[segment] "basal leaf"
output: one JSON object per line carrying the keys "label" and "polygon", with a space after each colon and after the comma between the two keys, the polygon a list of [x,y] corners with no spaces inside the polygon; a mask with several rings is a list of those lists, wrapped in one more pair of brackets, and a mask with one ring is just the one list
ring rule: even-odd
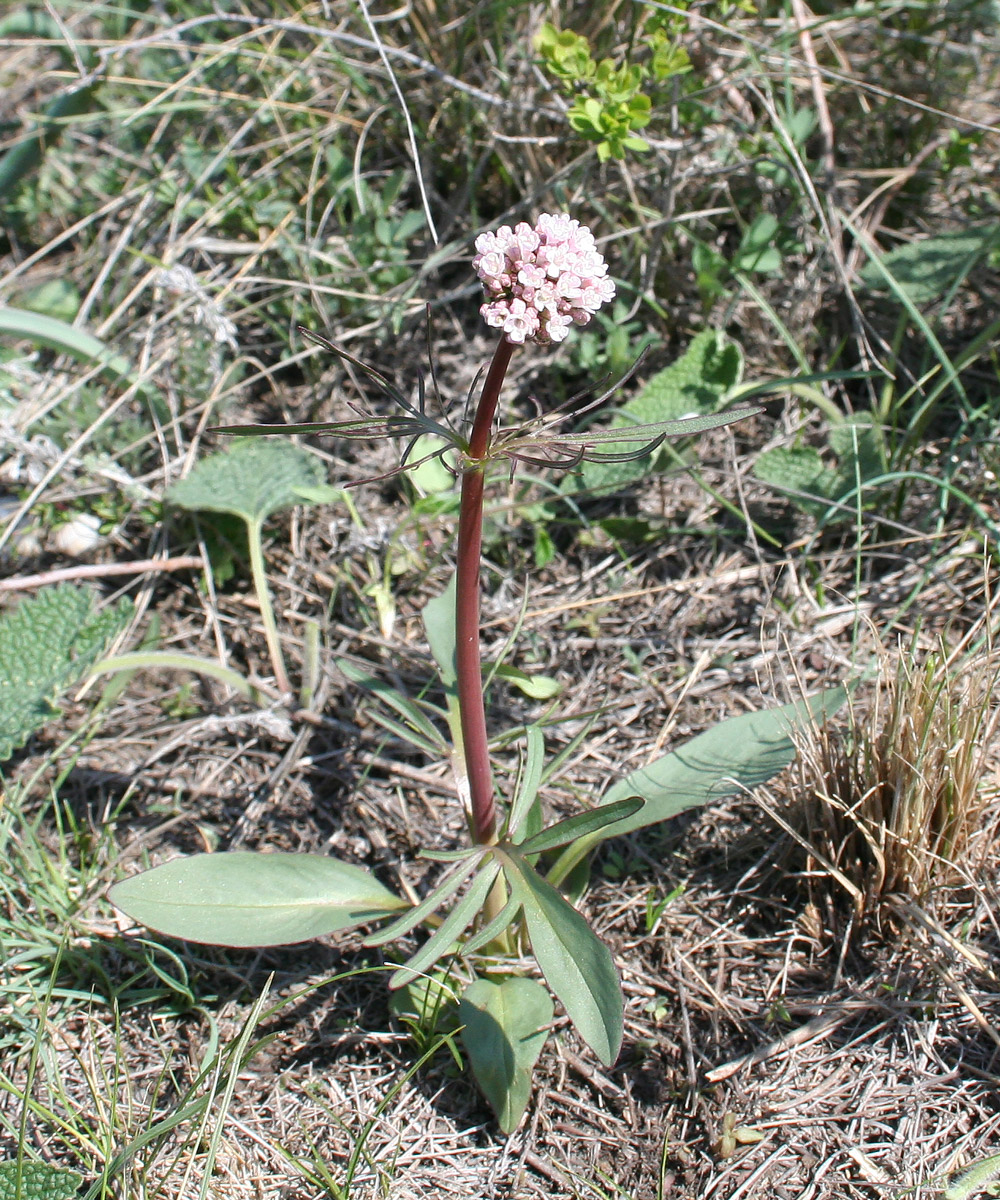
{"label": "basal leaf", "polygon": [[289,944],[310,940],[338,930],[390,917],[408,904],[392,893],[363,868],[318,854],[238,852],[197,854],[177,859],[113,885],[108,895],[114,904],[132,918],[158,932],[196,942],[237,947],[255,947]]}
{"label": "basal leaf", "polygon": [[325,469],[321,461],[301,446],[287,440],[247,437],[235,439],[227,449],[201,460],[186,477],[173,484],[165,494],[170,502],[182,508],[234,514],[249,522],[261,522],[273,513],[306,501],[310,490],[325,484]]}
{"label": "basal leaf", "polygon": [[491,859],[474,879],[467,892],[458,900],[438,927],[419,950],[407,960],[405,964],[390,977],[390,988],[400,987],[418,974],[425,972],[441,959],[452,952],[458,938],[477,916],[482,908],[492,886],[500,872],[500,864]]}
{"label": "basal leaf", "polygon": [[127,624],[132,612],[131,602],[124,599],[114,606],[97,613],[95,592],[66,583],[40,591],[0,618],[0,761],[7,758],[58,711],[52,706],[62,692],[84,677],[111,641]]}
{"label": "basal leaf", "polygon": [[517,1127],[530,1099],[533,1068],[544,1045],[553,1015],[552,1001],[546,990],[537,981],[521,977],[511,977],[498,982],[478,978],[465,990],[459,1003],[459,1019],[464,1027],[462,1036],[474,1076],[492,1108],[502,1131],[508,1135]]}
{"label": "basal leaf", "polygon": [[791,763],[796,754],[793,731],[812,720],[821,722],[845,703],[848,693],[842,685],[797,702],[753,713],[747,713],[722,721],[674,751],[633,772],[613,786],[601,799],[602,806],[636,795],[646,799],[645,807],[600,831],[600,841],[663,821],[689,808],[703,805],[731,794],[760,786]]}
{"label": "basal leaf", "polygon": [[363,688],[399,714],[417,736],[406,730],[399,730],[398,735],[413,742],[429,753],[443,753],[447,748],[444,738],[428,717],[420,703],[401,693],[392,684],[344,659],[337,659],[335,663],[349,681]]}
{"label": "basal leaf", "polygon": [[526,728],[527,748],[516,793],[508,816],[507,827],[507,834],[513,841],[518,839],[532,806],[535,802],[541,781],[544,764],[544,736],[538,725],[531,725]]}
{"label": "basal leaf", "polygon": [[135,382],[138,390],[149,396],[160,398],[153,385],[138,383],[134,378],[130,362],[91,334],[55,317],[11,307],[0,307],[0,336],[20,338],[75,358],[84,363],[99,365],[104,373],[129,383]]}
{"label": "basal leaf", "polygon": [[20,1162],[10,1161],[0,1163],[0,1200],[73,1200],[77,1197],[82,1179],[81,1175],[74,1171],[35,1161],[24,1160]]}
{"label": "basal leaf", "polygon": [[619,979],[610,952],[575,909],[519,855],[504,854],[504,871],[514,897],[520,901],[534,956],[550,988],[560,1001],[578,1032],[604,1064],[611,1066],[618,1055],[623,1035],[623,1000]]}

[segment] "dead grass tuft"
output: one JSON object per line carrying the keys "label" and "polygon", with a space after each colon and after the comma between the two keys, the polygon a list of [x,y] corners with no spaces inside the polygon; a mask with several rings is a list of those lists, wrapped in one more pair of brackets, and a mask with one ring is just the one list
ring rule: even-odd
{"label": "dead grass tuft", "polygon": [[936,887],[968,881],[971,865],[967,857],[985,809],[998,792],[993,741],[1000,715],[995,698],[1000,666],[991,648],[960,661],[942,647],[922,654],[913,642],[892,655],[886,647],[880,648],[877,675],[868,699],[851,704],[847,727],[825,726],[808,734],[799,755],[800,819],[805,841],[812,847],[810,874],[818,867],[850,894],[858,917],[875,914],[889,895],[922,900]]}

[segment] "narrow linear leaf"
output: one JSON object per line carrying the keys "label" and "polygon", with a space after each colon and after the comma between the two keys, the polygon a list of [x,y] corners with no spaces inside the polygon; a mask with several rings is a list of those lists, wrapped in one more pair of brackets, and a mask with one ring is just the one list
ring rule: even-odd
{"label": "narrow linear leaf", "polygon": [[445,751],[447,747],[441,732],[436,728],[417,702],[402,694],[388,682],[368,672],[345,659],[336,659],[336,665],[349,681],[371,693],[401,716],[429,743],[432,750]]}
{"label": "narrow linear leaf", "polygon": [[520,977],[512,977],[499,982],[477,979],[464,992],[459,1003],[459,1018],[464,1026],[462,1036],[475,1078],[491,1106],[503,1133],[509,1134],[517,1127],[530,1099],[533,1068],[542,1050],[553,1015],[552,1001],[545,989],[537,981]]}
{"label": "narrow linear leaf", "polygon": [[461,888],[477,867],[482,857],[481,853],[475,857],[467,858],[445,874],[423,900],[403,915],[364,939],[363,945],[371,946],[381,946],[402,937],[424,921]]}
{"label": "narrow linear leaf", "polygon": [[92,335],[57,318],[25,310],[0,306],[0,336],[21,338],[35,344],[75,358],[80,361],[98,365],[107,373],[137,385],[137,389],[146,395],[158,396],[156,389],[149,385],[136,382],[129,360],[111,351],[108,346]]}
{"label": "narrow linear leaf", "polygon": [[497,915],[481,929],[463,943],[462,952],[464,956],[474,954],[500,936],[514,921],[520,911],[521,905],[519,900],[511,896]]}
{"label": "narrow linear leaf", "polygon": [[534,835],[518,847],[520,853],[527,855],[542,853],[574,842],[581,838],[595,834],[618,821],[630,818],[645,806],[646,800],[636,795],[607,804],[602,804],[597,808],[580,813],[554,824]]}
{"label": "narrow linear leaf", "polygon": [[201,854],[177,859],[113,885],[108,894],[113,904],[135,920],[158,932],[196,942],[239,947],[256,947],[297,943],[390,916],[408,905],[360,867],[318,854],[240,852]]}
{"label": "narrow linear leaf", "polygon": [[500,872],[500,864],[493,859],[476,877],[467,892],[453,907],[440,925],[417,952],[389,978],[390,988],[396,988],[408,982],[413,976],[428,970],[440,959],[451,952],[458,938],[480,911],[492,886]]}
{"label": "narrow linear leaf", "polygon": [[504,872],[512,893],[521,903],[534,955],[549,986],[560,1001],[579,1034],[605,1065],[611,1066],[617,1057],[623,1036],[623,999],[619,979],[610,952],[576,910],[519,855],[505,854]]}
{"label": "narrow linear leaf", "polygon": [[514,842],[518,839],[531,808],[535,801],[541,781],[544,762],[544,737],[541,730],[535,724],[526,728],[527,747],[518,787],[509,814],[507,824],[507,834]]}

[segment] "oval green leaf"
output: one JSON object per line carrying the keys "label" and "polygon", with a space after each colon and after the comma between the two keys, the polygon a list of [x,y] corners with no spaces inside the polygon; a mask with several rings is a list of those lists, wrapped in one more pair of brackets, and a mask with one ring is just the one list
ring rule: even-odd
{"label": "oval green leaf", "polygon": [[532,1071],[547,1038],[547,1027],[553,1019],[553,1004],[545,988],[536,981],[521,977],[512,977],[499,982],[478,979],[465,990],[459,1004],[459,1018],[464,1026],[462,1036],[474,1076],[496,1115],[501,1130],[508,1135],[517,1127],[530,1099]]}
{"label": "oval green leaf", "polygon": [[561,1002],[577,1031],[605,1065],[611,1066],[617,1057],[623,1036],[623,999],[618,975],[610,952],[576,910],[520,856],[504,854],[505,875],[515,899],[520,902],[535,958],[550,988]]}
{"label": "oval green leaf", "polygon": [[226,852],[179,858],[114,885],[108,894],[113,904],[135,920],[161,933],[195,942],[238,947],[260,947],[301,942],[390,916],[408,905],[362,868],[320,855],[285,853]]}

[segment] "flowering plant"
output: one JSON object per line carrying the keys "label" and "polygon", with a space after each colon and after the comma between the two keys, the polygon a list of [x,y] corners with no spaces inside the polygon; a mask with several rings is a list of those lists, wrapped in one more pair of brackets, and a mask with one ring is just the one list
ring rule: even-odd
{"label": "flowering plant", "polygon": [[[579,1034],[605,1064],[613,1065],[622,1044],[624,1004],[612,953],[560,889],[600,841],[657,823],[687,808],[762,782],[791,761],[793,721],[840,703],[838,690],[797,705],[732,718],[620,780],[582,812],[544,825],[545,735],[539,723],[518,730],[523,751],[515,785],[498,795],[490,754],[479,630],[483,505],[487,472],[496,460],[568,467],[583,461],[619,461],[647,454],[667,437],[680,437],[732,422],[757,409],[614,429],[562,432],[560,414],[509,429],[494,427],[502,385],[514,350],[530,341],[542,346],[561,341],[615,294],[592,232],[564,213],[479,236],[474,266],[484,287],[483,319],[501,332],[467,436],[433,421],[375,370],[330,347],[360,368],[396,402],[397,412],[313,425],[239,427],[242,433],[329,432],[352,438],[407,438],[433,432],[458,454],[462,479],[453,582],[422,614],[445,697],[444,705],[394,692],[344,663],[344,673],[388,701],[394,712],[385,724],[423,750],[449,756],[466,812],[470,844],[447,851],[423,851],[424,857],[445,864],[441,875],[422,899],[400,897],[364,868],[327,856],[283,853],[213,853],[174,860],[115,885],[110,897],[121,910],[154,929],[183,939],[235,946],[290,944],[362,925],[380,925],[362,941],[380,947],[423,928],[430,934],[391,975],[390,987],[408,989],[419,1016],[450,1006],[456,1010],[470,1067],[506,1133],[516,1127],[530,1099],[532,1071],[554,1017],[553,994]],[[528,950],[546,984],[532,977]]]}

